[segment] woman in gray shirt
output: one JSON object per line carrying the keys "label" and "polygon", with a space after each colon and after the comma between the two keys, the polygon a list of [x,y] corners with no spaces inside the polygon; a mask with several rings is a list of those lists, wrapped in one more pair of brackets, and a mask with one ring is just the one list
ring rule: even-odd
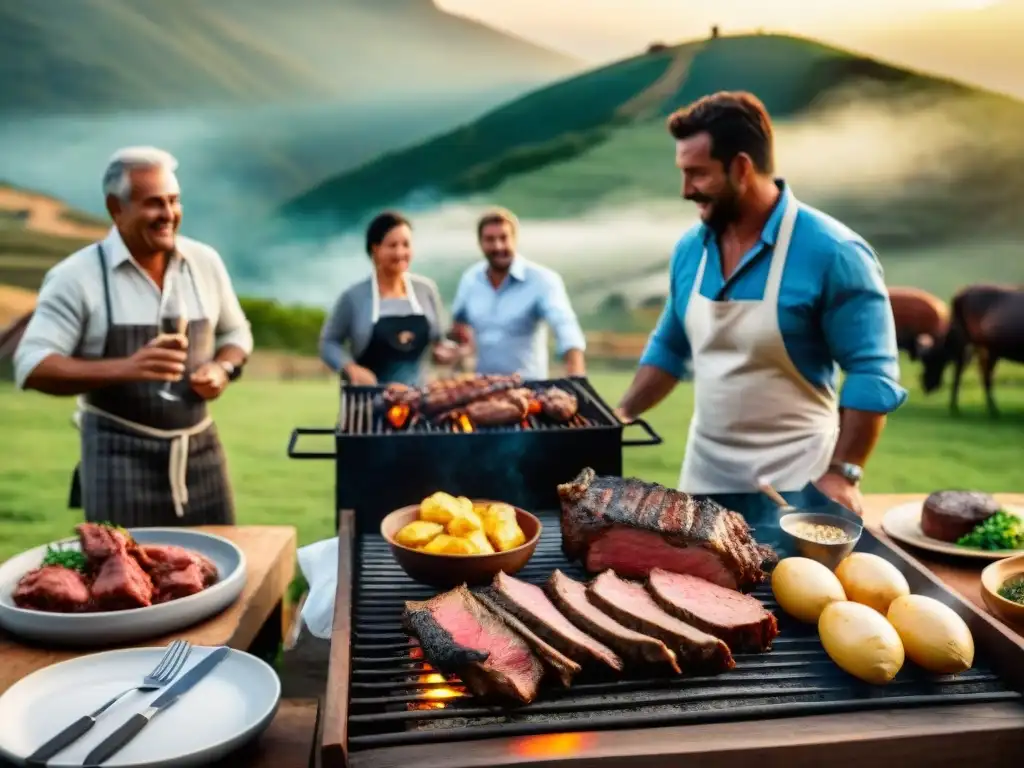
{"label": "woman in gray shirt", "polygon": [[369,225],[366,234],[366,249],[374,264],[371,277],[350,287],[342,293],[325,322],[320,337],[320,357],[331,369],[341,373],[345,380],[356,385],[400,383],[415,387],[422,384],[425,376],[426,354],[429,348],[436,363],[447,364],[456,359],[455,345],[442,339],[445,320],[443,307],[436,284],[428,278],[410,274],[408,270],[412,256],[411,225],[405,218],[393,211],[379,214]]}

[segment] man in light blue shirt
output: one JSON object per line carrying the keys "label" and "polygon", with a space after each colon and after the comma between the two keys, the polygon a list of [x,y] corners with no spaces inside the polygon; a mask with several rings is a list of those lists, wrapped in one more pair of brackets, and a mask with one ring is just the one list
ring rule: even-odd
{"label": "man in light blue shirt", "polygon": [[[863,468],[881,434],[887,416],[905,401],[907,393],[900,385],[894,322],[878,259],[868,244],[840,222],[798,201],[786,183],[774,175],[772,125],[763,105],[750,93],[720,93],[701,100],[671,116],[668,129],[676,141],[676,163],[682,174],[682,197],[697,203],[702,221],[684,234],[672,254],[668,302],[640,360],[640,367],[618,410],[624,422],[637,417],[667,396],[689,365],[695,381],[695,406],[680,479],[680,490],[709,497],[748,516],[763,515],[771,502],[756,491],[763,476],[795,506],[814,506],[830,498],[859,513],[862,504],[858,485]],[[839,369],[845,373],[841,394],[836,392]]]}
{"label": "man in light blue shirt", "polygon": [[520,374],[526,379],[547,379],[549,351],[545,324],[551,327],[556,341],[556,353],[565,363],[567,376],[585,376],[585,338],[560,276],[551,269],[531,262],[516,253],[517,219],[510,211],[496,208],[484,215],[478,223],[478,239],[486,261],[469,268],[461,278],[453,305],[453,336],[463,343],[472,342],[477,358],[476,371],[481,374]]}

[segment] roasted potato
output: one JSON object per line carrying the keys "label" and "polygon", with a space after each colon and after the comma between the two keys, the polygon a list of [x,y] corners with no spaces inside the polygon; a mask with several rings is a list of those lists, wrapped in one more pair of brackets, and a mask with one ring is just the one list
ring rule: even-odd
{"label": "roasted potato", "polygon": [[428,497],[421,502],[419,516],[421,520],[433,522],[446,526],[454,516],[465,509],[463,502],[444,492],[437,492]]}
{"label": "roasted potato", "polygon": [[453,536],[458,536],[467,537],[471,532],[483,530],[483,524],[480,518],[470,505],[460,511],[452,517],[447,526],[447,532]]}
{"label": "roasted potato", "polygon": [[475,545],[478,554],[494,554],[495,550],[491,543],[488,539],[483,530],[476,530],[464,537]]}
{"label": "roasted potato", "polygon": [[477,548],[475,544],[467,538],[457,537],[442,533],[437,536],[421,549],[422,551],[437,554],[460,555],[468,555],[477,554]]}
{"label": "roasted potato", "polygon": [[422,547],[444,532],[444,526],[439,523],[423,520],[418,520],[406,525],[395,534],[395,542],[403,546],[414,548]]}

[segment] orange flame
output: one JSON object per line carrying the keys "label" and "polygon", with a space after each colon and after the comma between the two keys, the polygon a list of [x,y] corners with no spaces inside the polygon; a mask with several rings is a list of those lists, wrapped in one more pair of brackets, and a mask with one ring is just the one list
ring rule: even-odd
{"label": "orange flame", "polygon": [[471,433],[475,431],[473,425],[467,414],[458,414],[456,421],[459,431],[466,433]]}
{"label": "orange flame", "polygon": [[594,740],[594,733],[562,733],[557,734],[522,737],[513,740],[510,745],[510,751],[519,756],[534,758],[542,760],[577,755],[584,751]]}
{"label": "orange flame", "polygon": [[528,414],[533,415],[539,414],[541,412],[542,408],[541,404],[539,400],[531,399],[528,404]]}
{"label": "orange flame", "polygon": [[411,410],[409,406],[404,404],[396,404],[388,409],[386,417],[391,426],[397,429],[401,429],[406,423],[409,417]]}
{"label": "orange flame", "polygon": [[[409,710],[443,709],[449,700],[464,696],[462,692],[447,685],[428,688],[417,693],[424,701],[413,702],[409,704]],[[434,671],[430,664],[423,661],[423,669],[425,673],[417,677],[417,682],[430,685],[445,684],[449,682],[444,676]],[[410,649],[410,659],[419,660],[423,658],[422,650],[418,645]]]}

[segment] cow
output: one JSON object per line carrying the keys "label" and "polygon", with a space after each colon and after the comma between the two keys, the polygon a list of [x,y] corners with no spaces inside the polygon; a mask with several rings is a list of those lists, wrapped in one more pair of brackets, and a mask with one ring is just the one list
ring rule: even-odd
{"label": "cow", "polygon": [[898,349],[906,351],[912,360],[917,360],[924,350],[933,347],[936,341],[945,336],[949,325],[949,310],[945,302],[924,290],[910,287],[890,287],[888,292],[895,323]]}
{"label": "cow", "polygon": [[946,365],[952,361],[954,369],[950,406],[951,413],[958,414],[958,393],[963,370],[970,360],[972,351],[977,358],[989,413],[993,418],[999,415],[992,391],[993,373],[1000,358],[1024,364],[1024,286],[988,285],[972,285],[959,290],[951,302],[951,321],[947,333],[932,346],[922,351],[921,358],[923,363],[922,386],[926,393],[931,393],[940,387]]}

